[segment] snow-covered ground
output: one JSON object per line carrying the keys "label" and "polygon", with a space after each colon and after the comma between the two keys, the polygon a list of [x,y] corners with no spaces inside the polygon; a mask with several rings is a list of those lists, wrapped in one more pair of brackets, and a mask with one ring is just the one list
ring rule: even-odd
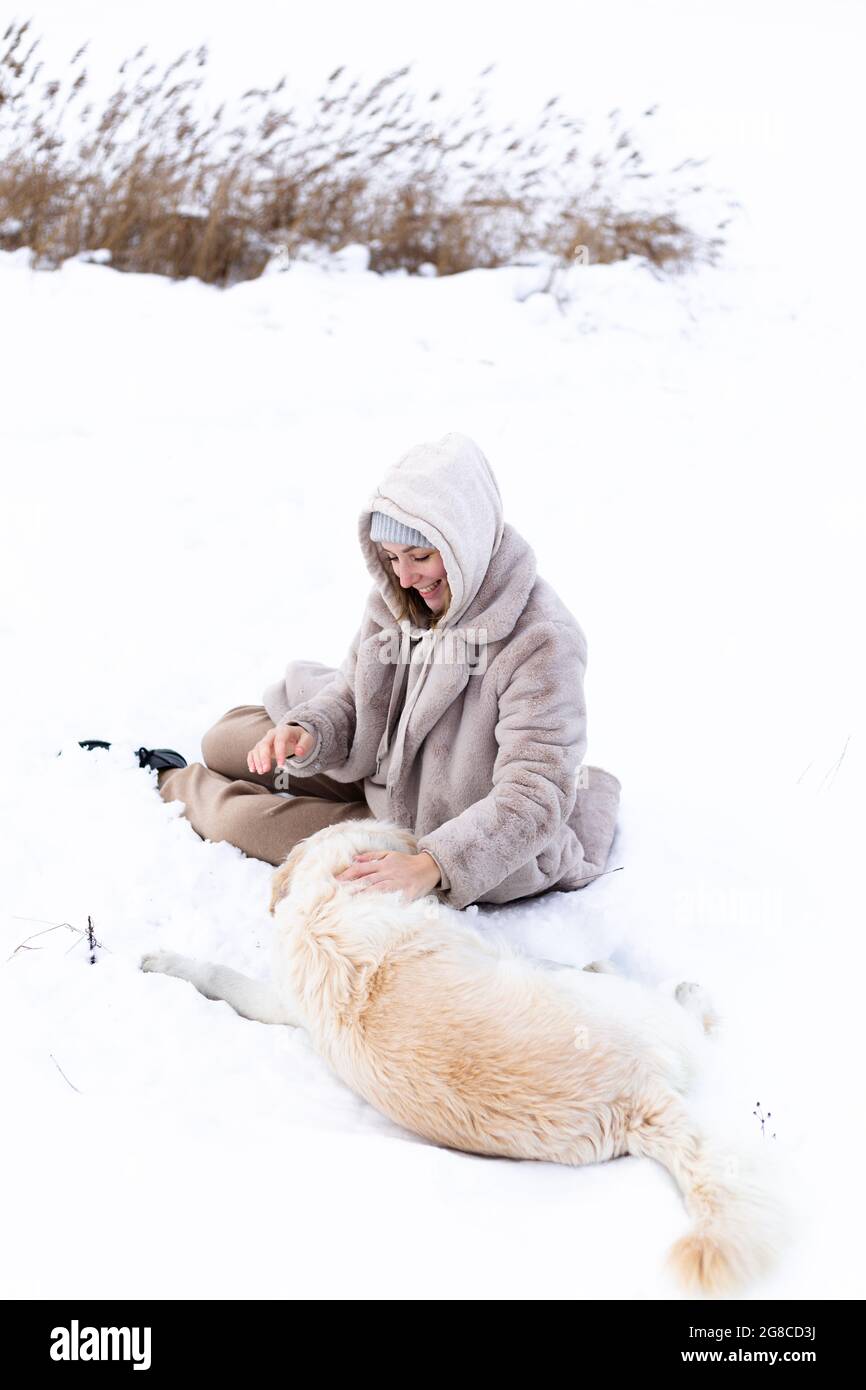
{"label": "snow-covered ground", "polygon": [[[863,901],[859,867],[863,821],[862,485],[856,467],[861,309],[859,266],[774,245],[761,219],[721,267],[662,282],[639,263],[573,268],[563,309],[530,266],[431,279],[365,274],[356,255],[282,269],[226,292],[71,260],[56,274],[31,272],[26,251],[0,257],[2,368],[4,755],[2,919],[3,1296],[678,1298],[660,1272],[664,1252],[689,1223],[672,1181],[651,1163],[629,1159],[583,1171],[442,1152],[387,1123],[331,1076],[302,1034],[246,1022],[177,981],[137,971],[140,952],[161,945],[263,975],[267,966],[269,869],[227,845],[202,843],[131,755],[139,744],[172,746],[197,759],[203,731],[230,706],[256,701],[293,655],[337,663],[350,641],[369,582],[355,538],[356,516],[386,465],[412,444],[456,428],[478,440],[498,476],[507,513],[588,635],[589,760],[622,779],[622,817],[607,876],[584,890],[469,914],[504,931],[530,953],[579,965],[603,953],[648,983],[671,976],[702,981],[726,1019],[698,1103],[724,1132],[769,1151],[796,1205],[796,1236],[776,1275],[749,1293],[777,1297],[861,1298],[861,1008]],[[90,914],[101,945],[96,966],[70,926],[19,943],[57,922],[84,928]],[[79,751],[82,736],[114,740],[109,754]],[[762,1140],[755,1102],[773,1114]]]}

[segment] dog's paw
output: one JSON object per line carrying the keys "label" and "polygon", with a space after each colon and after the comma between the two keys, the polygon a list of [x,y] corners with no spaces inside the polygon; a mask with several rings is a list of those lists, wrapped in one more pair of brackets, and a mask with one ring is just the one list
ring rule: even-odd
{"label": "dog's paw", "polygon": [[182,969],[184,958],[175,953],[163,950],[154,950],[141,956],[139,966],[142,971],[160,973],[171,975],[179,974]]}
{"label": "dog's paw", "polygon": [[706,991],[698,983],[685,981],[678,984],[674,992],[677,1002],[696,1018],[706,1034],[714,1034],[720,1029],[720,1019],[713,1006]]}
{"label": "dog's paw", "polygon": [[619,972],[616,966],[609,959],[593,960],[582,968],[585,971],[595,973],[618,974]]}

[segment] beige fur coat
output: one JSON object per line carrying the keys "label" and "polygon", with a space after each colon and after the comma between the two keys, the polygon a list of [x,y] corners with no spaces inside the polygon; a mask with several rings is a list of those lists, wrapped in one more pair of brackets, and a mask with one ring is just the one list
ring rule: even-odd
{"label": "beige fur coat", "polygon": [[[413,833],[442,869],[441,900],[458,909],[473,903],[503,903],[553,889],[579,888],[604,871],[616,825],[621,783],[603,769],[582,765],[587,743],[584,688],[588,644],[580,625],[538,570],[531,545],[504,519],[500,493],[488,461],[470,438],[452,432],[436,442],[415,446],[389,470],[358,519],[359,544],[374,583],[348,654],[337,669],[304,659],[291,661],[282,679],[267,688],[262,701],[274,723],[299,723],[318,736],[307,757],[288,761],[293,776],[322,772],[337,781],[364,780],[366,801],[377,818],[391,818]],[[381,546],[369,539],[371,512],[380,510],[420,531],[441,552],[452,597],[446,617],[430,630],[398,622],[396,581]],[[373,781],[387,752],[385,786]],[[401,708],[394,692],[410,689]],[[413,680],[404,681],[410,659]]]}

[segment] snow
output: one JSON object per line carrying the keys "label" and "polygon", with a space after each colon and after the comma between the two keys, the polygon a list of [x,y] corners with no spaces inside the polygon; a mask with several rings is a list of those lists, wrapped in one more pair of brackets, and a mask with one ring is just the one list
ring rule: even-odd
{"label": "snow", "polygon": [[[370,274],[364,247],[270,272],[225,292],[73,258],[54,274],[30,270],[28,252],[0,253],[5,541],[2,551],[5,762],[2,989],[6,1297],[222,1297],[679,1298],[660,1264],[688,1220],[673,1184],[656,1165],[632,1159],[578,1171],[446,1152],[408,1135],[367,1107],[330,1074],[302,1033],[247,1022],[178,981],[137,971],[141,952],[160,946],[266,974],[269,869],[226,844],[202,843],[132,753],[142,742],[200,756],[200,736],[231,705],[255,702],[292,656],[338,662],[348,647],[369,581],[355,538],[356,516],[386,465],[413,443],[458,428],[479,441],[499,478],[507,513],[588,635],[589,760],[621,777],[624,801],[608,874],[586,890],[469,913],[540,957],[578,965],[605,954],[641,980],[699,979],[726,1020],[695,1105],[727,1135],[766,1149],[797,1209],[796,1235],[779,1268],[750,1297],[863,1297],[856,1227],[862,1220],[859,1080],[863,902],[859,868],[863,789],[862,486],[857,470],[862,282],[858,258],[809,253],[775,236],[800,196],[792,184],[762,185],[761,160],[790,152],[793,126],[778,118],[728,149],[754,199],[724,264],[663,281],[639,263],[574,267],[549,294],[543,265],[441,277]],[[90,915],[101,947],[92,966],[80,933]],[[83,737],[112,740],[108,753],[79,750]],[[757,1101],[773,1115],[765,1138],[753,1113]],[[798,10],[803,54],[815,36]],[[794,123],[794,87],[777,78]]]}

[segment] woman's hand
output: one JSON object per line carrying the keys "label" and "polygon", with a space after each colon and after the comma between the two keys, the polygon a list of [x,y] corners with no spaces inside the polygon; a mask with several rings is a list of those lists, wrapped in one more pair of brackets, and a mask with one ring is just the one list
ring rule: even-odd
{"label": "woman's hand", "polygon": [[272,757],[277,767],[282,766],[289,756],[296,756],[300,758],[313,749],[317,737],[297,724],[281,724],[270,730],[247,755],[248,771],[264,775],[270,771]]}
{"label": "woman's hand", "polygon": [[414,853],[373,851],[354,856],[352,864],[335,876],[337,880],[344,883],[355,881],[354,891],[377,889],[381,891],[402,891],[407,901],[413,901],[429,894],[441,879],[439,867],[433,858],[425,851]]}

